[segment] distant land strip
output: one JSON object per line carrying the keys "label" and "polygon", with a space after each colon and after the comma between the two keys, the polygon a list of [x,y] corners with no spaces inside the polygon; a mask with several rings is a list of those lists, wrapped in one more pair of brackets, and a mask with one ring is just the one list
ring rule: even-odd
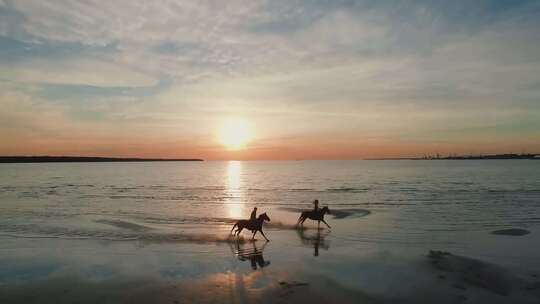
{"label": "distant land strip", "polygon": [[489,155],[456,155],[442,156],[438,155],[432,156],[415,157],[405,158],[370,158],[365,160],[494,160],[501,159],[499,160],[518,159],[523,159],[540,160],[540,154],[493,154]]}
{"label": "distant land strip", "polygon": [[127,158],[105,157],[94,157],[72,156],[0,156],[0,163],[43,163],[54,162],[58,163],[61,162],[65,163],[76,162],[158,162],[199,161],[203,161],[203,159],[179,159],[157,158]]}

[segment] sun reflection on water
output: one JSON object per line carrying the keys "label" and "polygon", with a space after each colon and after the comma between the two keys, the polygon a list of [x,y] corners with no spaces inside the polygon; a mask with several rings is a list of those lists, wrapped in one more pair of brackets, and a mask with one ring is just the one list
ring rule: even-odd
{"label": "sun reflection on water", "polygon": [[241,162],[237,161],[229,161],[227,171],[227,189],[226,189],[228,213],[229,217],[236,219],[244,217],[244,208],[242,198],[243,196],[243,192],[241,188],[241,176],[242,166]]}

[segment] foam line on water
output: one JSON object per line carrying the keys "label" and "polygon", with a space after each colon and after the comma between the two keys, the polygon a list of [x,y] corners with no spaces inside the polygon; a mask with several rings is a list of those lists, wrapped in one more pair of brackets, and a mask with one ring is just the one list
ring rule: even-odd
{"label": "foam line on water", "polygon": [[[366,209],[330,209],[330,216],[333,216],[335,220],[336,219],[342,219],[350,217],[363,217],[368,215],[371,214],[371,211]],[[289,207],[280,207],[279,209],[300,214],[300,213],[304,211],[308,211],[309,210],[299,208]]]}

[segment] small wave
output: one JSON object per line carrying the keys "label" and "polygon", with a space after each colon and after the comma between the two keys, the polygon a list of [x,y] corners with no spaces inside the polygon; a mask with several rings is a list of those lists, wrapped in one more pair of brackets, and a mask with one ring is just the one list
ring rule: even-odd
{"label": "small wave", "polygon": [[[370,211],[366,209],[330,209],[330,215],[335,219],[343,219],[349,217],[362,217],[371,214],[371,211]],[[307,210],[305,209],[289,207],[281,207],[279,209],[297,213],[301,213],[302,212]]]}
{"label": "small wave", "polygon": [[265,222],[264,227],[271,229],[293,230],[301,230],[318,229],[305,226],[298,226],[295,224],[285,223],[277,221],[271,221],[273,222],[266,223]]}
{"label": "small wave", "polygon": [[[118,241],[139,241],[152,243],[159,242],[174,242],[197,243],[240,243],[257,241],[249,238],[239,237],[235,237],[226,232],[221,234],[201,233],[184,233],[149,232],[145,230],[112,231],[89,229],[79,228],[81,229],[72,229],[65,227],[42,227],[35,225],[28,224],[24,225],[15,225],[2,227],[0,224],[0,235],[15,238],[47,238],[73,240],[95,240]],[[119,224],[115,222],[115,225]]]}
{"label": "small wave", "polygon": [[370,188],[362,188],[344,187],[341,187],[337,188],[329,188],[325,190],[328,192],[346,192],[357,193],[361,193],[366,192],[370,190]]}
{"label": "small wave", "polygon": [[155,196],[134,195],[133,195],[112,195],[108,197],[111,199],[127,199],[144,200],[152,200],[156,198]]}
{"label": "small wave", "polygon": [[230,224],[240,219],[225,218],[215,217],[163,217],[141,216],[135,216],[137,220],[142,221],[146,223],[161,224],[184,224],[188,223],[193,224]]}
{"label": "small wave", "polygon": [[77,187],[75,188],[82,187],[89,187],[91,188],[96,187],[94,185],[90,184],[75,184],[67,183],[69,184],[64,184],[60,186],[67,187]]}
{"label": "small wave", "polygon": [[110,225],[119,228],[126,229],[136,231],[144,231],[151,230],[152,228],[130,222],[118,220],[100,219],[96,219],[98,220],[94,220],[94,222],[104,224]]}
{"label": "small wave", "polygon": [[368,215],[371,214],[371,211],[364,209],[338,209],[334,210],[331,210],[331,215],[333,215],[335,219],[341,219],[349,217],[363,217]]}
{"label": "small wave", "polygon": [[405,192],[419,192],[420,190],[420,189],[413,187],[400,187],[398,191]]}
{"label": "small wave", "polygon": [[[170,188],[170,190],[179,191],[220,191],[227,190],[227,188],[223,186],[202,186],[200,187],[174,187]],[[165,186],[161,186],[158,188],[168,188]],[[157,188],[155,187],[149,187],[152,188]]]}
{"label": "small wave", "polygon": [[459,185],[464,185],[466,186],[473,185],[476,183],[470,182],[465,182],[457,181],[453,182],[452,181],[448,182],[448,184]]}
{"label": "small wave", "polygon": [[149,242],[153,243],[160,242],[172,242],[195,243],[203,244],[212,243],[247,243],[254,242],[258,239],[244,238],[243,236],[237,237],[229,234],[225,235],[211,234],[149,234],[143,235],[137,238],[138,241]]}

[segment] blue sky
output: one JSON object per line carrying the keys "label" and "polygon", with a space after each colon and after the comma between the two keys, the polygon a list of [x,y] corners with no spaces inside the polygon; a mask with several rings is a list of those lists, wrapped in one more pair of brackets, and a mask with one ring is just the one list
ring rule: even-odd
{"label": "blue sky", "polygon": [[[540,1],[225,1],[0,1],[0,126],[1,154],[51,154],[231,158],[358,158],[380,156],[422,155],[426,153],[540,152]],[[225,151],[216,137],[222,120],[241,119],[248,122],[253,136],[243,151]]]}

